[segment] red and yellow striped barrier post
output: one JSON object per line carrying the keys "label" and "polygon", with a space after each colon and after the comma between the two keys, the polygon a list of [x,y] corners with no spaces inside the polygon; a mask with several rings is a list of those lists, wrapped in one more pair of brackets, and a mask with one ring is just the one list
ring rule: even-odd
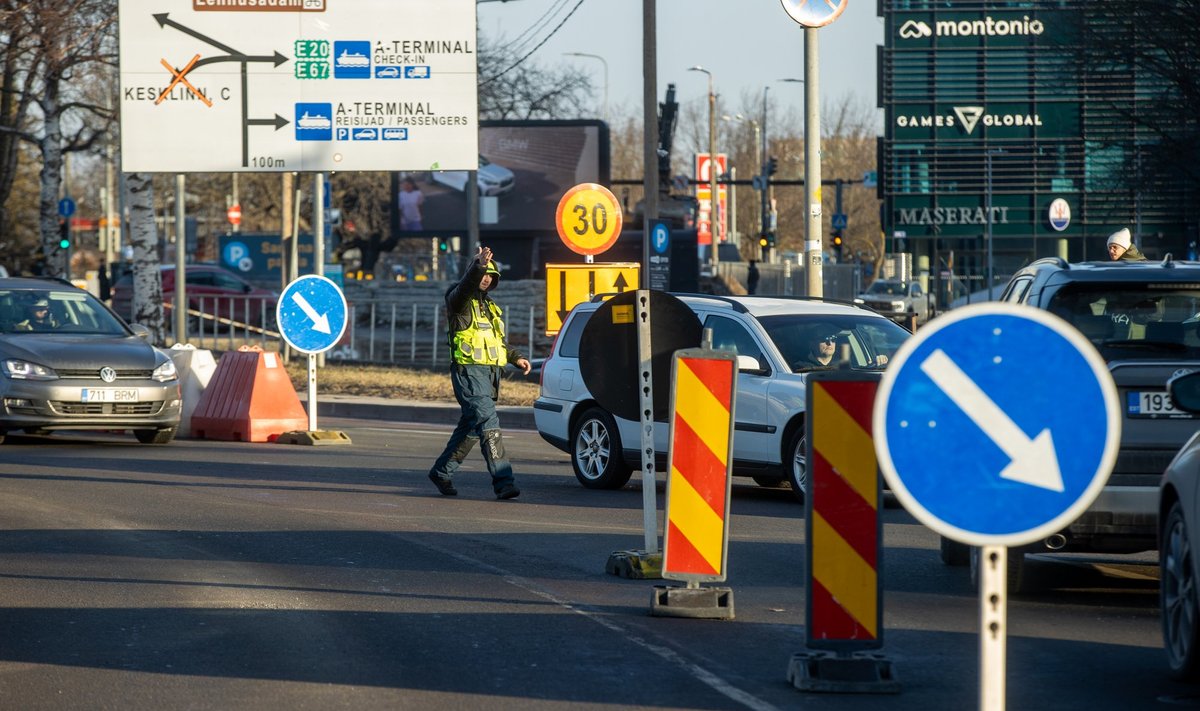
{"label": "red and yellow striped barrier post", "polygon": [[669,616],[733,618],[732,591],[725,588],[700,588],[699,583],[725,580],[729,518],[735,390],[737,371],[735,354],[705,349],[688,349],[675,352],[672,370],[671,432],[669,441],[666,516],[663,551],[662,578],[687,582],[687,588],[657,586],[651,614]]}
{"label": "red and yellow striped barrier post", "polygon": [[883,647],[881,583],[879,577],[882,548],[880,513],[882,498],[872,432],[873,405],[879,380],[878,374],[814,373],[807,380],[808,491],[806,525],[808,586],[806,610],[806,645],[819,653],[794,655],[788,677],[798,689],[821,691],[852,691],[893,693],[899,690],[890,662],[881,655],[863,653]]}

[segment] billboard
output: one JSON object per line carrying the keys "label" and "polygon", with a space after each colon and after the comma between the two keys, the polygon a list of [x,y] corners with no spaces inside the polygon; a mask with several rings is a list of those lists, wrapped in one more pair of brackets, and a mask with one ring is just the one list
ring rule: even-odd
{"label": "billboard", "polygon": [[[572,187],[580,183],[590,182],[607,185],[610,179],[608,127],[601,121],[524,120],[520,121],[483,121],[479,130],[479,155],[475,189],[480,195],[480,229],[484,232],[556,233],[555,211],[560,198]],[[405,171],[400,176],[400,192],[394,202],[400,212],[395,223],[401,236],[447,233],[467,234],[467,171]],[[408,210],[408,206],[419,200],[410,194],[415,189],[421,193],[416,213]],[[403,186],[405,177],[413,181],[408,189]]]}
{"label": "billboard", "polygon": [[478,122],[475,0],[122,0],[119,4],[120,105],[123,171],[132,172],[392,171],[397,169],[462,168],[475,166]]}

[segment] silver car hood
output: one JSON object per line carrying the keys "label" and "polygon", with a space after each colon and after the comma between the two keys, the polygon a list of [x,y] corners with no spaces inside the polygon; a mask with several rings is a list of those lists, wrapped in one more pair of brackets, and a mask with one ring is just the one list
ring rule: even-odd
{"label": "silver car hood", "polygon": [[160,359],[155,348],[137,336],[107,337],[31,333],[8,335],[0,340],[0,357],[26,360],[56,369],[67,368],[77,369],[109,367],[120,369],[140,369],[151,370],[164,361]]}

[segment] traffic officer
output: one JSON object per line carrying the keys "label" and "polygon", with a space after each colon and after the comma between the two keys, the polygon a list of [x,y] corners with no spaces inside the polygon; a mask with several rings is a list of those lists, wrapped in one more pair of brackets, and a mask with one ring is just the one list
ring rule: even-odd
{"label": "traffic officer", "polygon": [[500,274],[493,260],[491,248],[481,247],[461,280],[446,293],[448,340],[451,350],[451,379],[455,395],[463,412],[442,454],[438,457],[428,475],[443,495],[452,496],[458,493],[452,482],[453,475],[477,441],[482,440],[482,450],[497,499],[511,499],[519,495],[511,467],[506,455],[496,410],[502,367],[511,362],[527,375],[531,369],[530,361],[519,351],[509,347],[506,341],[501,309],[488,295],[498,282]]}

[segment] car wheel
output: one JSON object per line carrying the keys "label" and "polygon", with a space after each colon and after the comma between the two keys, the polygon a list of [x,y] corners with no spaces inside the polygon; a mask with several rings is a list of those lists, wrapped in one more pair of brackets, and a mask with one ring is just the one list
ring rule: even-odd
{"label": "car wheel", "polygon": [[169,427],[171,428],[151,429],[144,429],[134,430],[134,434],[139,442],[145,444],[166,444],[172,441],[176,433],[177,427]]}
{"label": "car wheel", "polygon": [[619,434],[612,416],[600,408],[593,407],[587,410],[579,420],[572,434],[572,464],[576,477],[586,489],[619,489],[629,481],[632,471],[624,462]]}
{"label": "car wheel", "polygon": [[1197,577],[1194,570],[1187,527],[1180,504],[1175,502],[1168,514],[1162,536],[1163,546],[1160,555],[1160,594],[1163,641],[1172,678],[1179,679],[1195,678],[1200,668],[1200,602],[1197,592]]}
{"label": "car wheel", "polygon": [[756,475],[752,477],[754,482],[760,487],[769,488],[778,488],[784,485],[785,479],[780,477],[776,477],[764,475]]}
{"label": "car wheel", "polygon": [[[1025,552],[1009,549],[1007,555],[1007,594],[1016,595],[1025,592],[1026,567]],[[981,548],[972,546],[969,553],[970,581],[973,588],[978,591],[981,583],[980,560]]]}
{"label": "car wheel", "polygon": [[787,450],[787,455],[784,461],[792,491],[797,500],[804,502],[809,483],[809,477],[807,465],[806,436],[805,426],[801,426],[793,435]]}
{"label": "car wheel", "polygon": [[970,548],[968,545],[940,536],[940,558],[944,565],[956,567],[962,567],[970,565]]}

